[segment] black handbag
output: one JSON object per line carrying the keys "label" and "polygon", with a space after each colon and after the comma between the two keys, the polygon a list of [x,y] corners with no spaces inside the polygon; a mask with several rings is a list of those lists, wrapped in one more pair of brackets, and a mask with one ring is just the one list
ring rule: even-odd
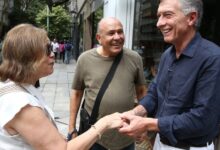
{"label": "black handbag", "polygon": [[81,134],[88,130],[91,126],[90,121],[90,116],[86,109],[85,108],[81,108],[80,113],[80,122],[79,127],[78,134]]}
{"label": "black handbag", "polygon": [[123,54],[123,49],[115,58],[115,59],[104,81],[97,95],[94,106],[92,111],[91,116],[89,114],[85,108],[84,107],[85,99],[83,102],[80,112],[80,122],[78,134],[81,134],[88,130],[97,120],[99,109],[100,103],[103,96],[107,88],[113,77],[119,63],[121,59]]}

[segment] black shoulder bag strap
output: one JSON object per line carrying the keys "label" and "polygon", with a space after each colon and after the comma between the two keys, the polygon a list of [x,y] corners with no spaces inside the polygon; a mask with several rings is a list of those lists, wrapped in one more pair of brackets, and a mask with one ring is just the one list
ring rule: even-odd
{"label": "black shoulder bag strap", "polygon": [[105,79],[97,95],[93,109],[91,115],[90,120],[90,124],[94,124],[96,122],[98,115],[100,103],[105,92],[108,87],[109,83],[112,81],[114,74],[121,59],[123,55],[123,49],[115,58],[115,59]]}

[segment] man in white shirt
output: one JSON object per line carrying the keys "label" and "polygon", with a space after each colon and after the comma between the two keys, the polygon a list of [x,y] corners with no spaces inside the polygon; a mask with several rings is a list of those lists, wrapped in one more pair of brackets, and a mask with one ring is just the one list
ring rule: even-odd
{"label": "man in white shirt", "polygon": [[59,45],[56,39],[54,39],[51,44],[52,45],[52,49],[55,56],[55,62],[56,62],[58,50],[59,49]]}

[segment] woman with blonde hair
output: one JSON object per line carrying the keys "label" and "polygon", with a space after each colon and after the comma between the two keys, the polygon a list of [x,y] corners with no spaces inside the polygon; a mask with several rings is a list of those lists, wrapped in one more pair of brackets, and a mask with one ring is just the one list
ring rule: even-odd
{"label": "woman with blonde hair", "polygon": [[49,39],[45,30],[33,26],[29,24],[20,24],[11,29],[7,34],[4,40],[2,52],[3,61],[0,67],[0,143],[0,149],[15,150],[29,150],[33,149],[42,150],[81,150],[88,149],[95,141],[99,139],[104,130],[121,127],[122,123],[119,113],[106,116],[93,125],[91,127],[87,132],[68,142],[63,137],[57,130],[54,120],[53,113],[47,106],[42,95],[34,86],[37,80],[52,73],[53,73],[53,66],[55,61],[53,52],[51,51],[51,47]]}

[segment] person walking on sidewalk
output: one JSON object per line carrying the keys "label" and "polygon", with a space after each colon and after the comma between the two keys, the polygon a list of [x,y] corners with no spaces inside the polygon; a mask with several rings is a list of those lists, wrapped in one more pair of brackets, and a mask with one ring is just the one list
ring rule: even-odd
{"label": "person walking on sidewalk", "polygon": [[[113,78],[106,91],[101,101],[98,114],[99,114],[98,119],[114,112],[123,112],[128,110],[134,107],[135,97],[139,99],[145,95],[146,91],[144,76],[143,71],[143,65],[141,57],[139,56],[137,52],[123,48],[124,42],[124,35],[123,28],[121,23],[118,19],[111,17],[107,18],[104,18],[99,22],[96,37],[100,45],[99,47],[89,50],[81,54],[77,62],[75,73],[72,86],[72,91],[70,105],[70,113],[69,130],[69,134],[76,129],[76,119],[83,95],[85,91],[84,99],[85,97],[85,108],[88,112],[90,116],[95,102],[95,100],[99,90],[116,56],[123,52],[123,54]],[[109,149],[114,150],[118,149],[129,150],[134,150],[134,139],[127,136],[121,134],[115,130],[111,130],[103,134],[102,138],[97,143],[92,146],[91,150],[102,150]],[[77,135],[73,135],[74,138]]]}
{"label": "person walking on sidewalk", "polygon": [[11,29],[7,34],[5,38],[2,51],[3,61],[0,67],[0,143],[0,149],[9,150],[34,150],[32,149],[41,150],[87,150],[96,140],[100,139],[102,133],[108,129],[117,128],[123,125],[119,113],[115,113],[102,118],[96,123],[86,132],[78,137],[68,142],[66,140],[58,131],[54,120],[53,113],[46,104],[42,95],[34,86],[34,85],[39,78],[49,75],[53,72],[54,58],[49,39],[45,30],[33,26],[29,24],[20,24]]}
{"label": "person walking on sidewalk", "polygon": [[69,40],[67,40],[65,44],[64,42],[65,56],[64,62],[67,64],[69,64],[72,50],[72,46],[73,47]]}
{"label": "person walking on sidewalk", "polygon": [[57,60],[57,58],[59,50],[59,42],[58,44],[57,39],[54,39],[51,43],[53,52],[55,56],[55,63]]}
{"label": "person walking on sidewalk", "polygon": [[[123,118],[128,122],[127,126],[122,127],[119,131],[131,136],[136,136],[149,130],[156,131],[158,132],[154,146],[154,150],[178,150],[182,149],[193,150],[214,150],[213,141],[219,131],[220,108],[219,110],[220,102],[220,47],[213,43],[201,37],[198,30],[202,17],[203,11],[203,5],[202,0],[160,0],[159,7],[157,13],[158,19],[157,26],[163,34],[164,41],[172,44],[163,54],[160,61],[158,73],[156,78],[149,87],[148,94],[141,100],[139,105],[131,111],[124,113]],[[143,118],[138,116],[130,115],[129,114],[142,115],[146,114],[150,117],[156,117],[154,118]]]}
{"label": "person walking on sidewalk", "polygon": [[65,58],[65,50],[64,45],[65,45],[64,41],[61,41],[59,44],[59,48],[60,58],[61,62],[65,63],[64,62]]}

